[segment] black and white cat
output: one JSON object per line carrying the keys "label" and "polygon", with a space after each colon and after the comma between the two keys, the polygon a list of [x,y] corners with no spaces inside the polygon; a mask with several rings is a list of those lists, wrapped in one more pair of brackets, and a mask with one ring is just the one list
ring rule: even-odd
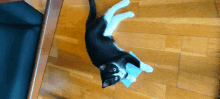
{"label": "black and white cat", "polygon": [[146,72],[152,72],[153,68],[146,64],[140,61],[133,56],[128,53],[124,51],[116,45],[112,36],[112,34],[121,20],[128,18],[132,18],[136,15],[131,11],[130,11],[120,14],[114,16],[115,12],[121,8],[128,6],[130,2],[129,0],[123,0],[112,7],[101,17],[100,18],[96,18],[96,6],[94,0],[89,0],[90,6],[90,12],[87,20],[86,27],[85,39],[87,51],[91,60],[94,65],[100,69],[102,82],[102,88],[113,85],[123,79],[126,79],[132,82],[136,82],[136,78],[130,75],[126,72],[126,63],[130,63],[134,65],[142,70]]}

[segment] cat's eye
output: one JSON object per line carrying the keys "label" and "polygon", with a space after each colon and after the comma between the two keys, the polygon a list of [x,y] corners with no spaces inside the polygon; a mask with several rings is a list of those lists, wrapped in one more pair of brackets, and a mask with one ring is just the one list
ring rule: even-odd
{"label": "cat's eye", "polygon": [[113,71],[116,72],[116,68],[113,68]]}
{"label": "cat's eye", "polygon": [[118,80],[118,77],[115,77],[115,80]]}

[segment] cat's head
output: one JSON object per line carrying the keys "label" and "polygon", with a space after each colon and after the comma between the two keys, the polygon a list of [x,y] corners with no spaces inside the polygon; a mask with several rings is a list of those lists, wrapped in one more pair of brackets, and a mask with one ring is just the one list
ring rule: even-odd
{"label": "cat's head", "polygon": [[99,67],[100,69],[102,81],[102,88],[104,88],[115,84],[124,78],[129,74],[127,72],[126,74],[126,70],[127,69],[123,68],[123,66],[119,66],[121,65],[114,62],[112,62],[110,63],[104,64]]}

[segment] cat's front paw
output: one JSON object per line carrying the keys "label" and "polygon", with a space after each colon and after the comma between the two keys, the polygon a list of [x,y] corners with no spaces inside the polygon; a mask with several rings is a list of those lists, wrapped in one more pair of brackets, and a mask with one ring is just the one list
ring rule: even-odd
{"label": "cat's front paw", "polygon": [[153,68],[150,66],[142,62],[141,61],[140,68],[141,70],[147,72],[151,73],[152,71],[153,73]]}
{"label": "cat's front paw", "polygon": [[129,18],[131,18],[135,16],[134,12],[130,11],[126,12],[128,13]]}
{"label": "cat's front paw", "polygon": [[136,78],[134,76],[128,75],[126,79],[130,81],[131,82],[135,82],[136,80]]}
{"label": "cat's front paw", "polygon": [[136,78],[132,78],[128,81],[133,82],[137,81],[136,80]]}

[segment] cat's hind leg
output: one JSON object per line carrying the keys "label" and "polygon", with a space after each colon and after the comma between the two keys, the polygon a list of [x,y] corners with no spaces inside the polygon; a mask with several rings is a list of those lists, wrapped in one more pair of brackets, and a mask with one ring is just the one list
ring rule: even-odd
{"label": "cat's hind leg", "polygon": [[108,25],[107,23],[107,27],[103,35],[106,36],[112,36],[113,33],[119,23],[123,20],[127,18],[130,18],[135,16],[135,14],[131,11],[129,11],[124,13],[116,15],[112,18],[112,19]]}
{"label": "cat's hind leg", "polygon": [[118,3],[113,6],[105,13],[104,18],[107,22],[108,25],[112,19],[113,15],[114,17],[115,12],[121,8],[128,6],[130,2],[130,0],[122,0],[122,1]]}

